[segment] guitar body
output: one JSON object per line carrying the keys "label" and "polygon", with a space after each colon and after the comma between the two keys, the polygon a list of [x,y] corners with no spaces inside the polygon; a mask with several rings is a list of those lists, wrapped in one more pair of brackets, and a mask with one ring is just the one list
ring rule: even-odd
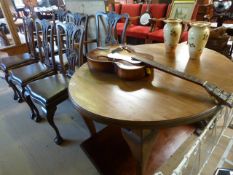
{"label": "guitar body", "polygon": [[118,77],[123,79],[132,81],[141,79],[151,74],[153,74],[153,69],[146,66],[142,63],[136,63],[139,61],[133,61],[132,59],[132,62],[124,60],[124,56],[125,57],[130,57],[129,53],[128,52],[126,56],[124,52],[126,51],[121,51],[119,58],[115,58],[111,57],[111,50],[102,51],[97,49],[95,50],[90,52],[87,57],[88,66],[90,70],[94,72],[98,72],[115,73]]}

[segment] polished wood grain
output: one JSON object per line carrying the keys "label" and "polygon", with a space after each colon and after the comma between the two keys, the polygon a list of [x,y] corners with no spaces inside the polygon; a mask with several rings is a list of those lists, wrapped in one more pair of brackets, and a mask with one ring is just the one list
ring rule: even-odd
{"label": "polished wood grain", "polygon": [[119,77],[125,80],[138,80],[144,78],[144,77],[150,75],[146,72],[152,72],[150,68],[144,64],[140,61],[131,60],[129,57],[135,55],[124,50],[124,54],[126,57],[127,61],[121,58],[110,58],[108,54],[112,53],[112,56],[114,56],[113,51],[114,53],[117,49],[123,52],[122,48],[121,48],[117,46],[111,46],[111,48],[105,50],[97,48],[97,49],[91,52],[87,55],[87,60],[89,68],[91,71],[114,73]]}
{"label": "polished wood grain", "polygon": [[[196,122],[212,115],[220,108],[203,88],[193,83],[160,71],[155,69],[153,75],[137,81],[128,81],[120,79],[117,75],[109,73],[91,72],[86,63],[75,73],[70,82],[69,87],[69,92],[70,98],[76,108],[86,116],[109,125],[116,125],[122,127],[122,134],[130,149],[132,154],[136,161],[137,167],[136,174],[150,175],[154,173],[148,169],[151,156],[154,158],[153,153],[153,148],[157,145],[156,138],[158,138],[159,128],[168,127],[176,127]],[[201,79],[215,84],[219,87],[229,92],[233,92],[233,84],[232,80],[233,74],[233,66],[232,62],[222,55],[209,49],[205,49],[200,59],[189,59],[188,47],[186,43],[182,43],[177,47],[176,52],[168,55],[165,51],[163,44],[151,44],[134,46],[135,52],[146,53],[152,55],[154,60],[161,64],[171,67],[179,71],[187,73]],[[88,56],[93,56],[104,51],[93,50]],[[177,135],[172,130],[166,135]],[[192,130],[187,131],[184,126],[183,131],[191,134]],[[152,167],[156,167],[154,163]]]}
{"label": "polished wood grain", "polygon": [[[204,115],[216,109],[216,105],[205,90],[198,86],[189,82],[154,69],[154,78],[152,82],[146,78],[138,81],[126,81],[122,80],[113,74],[92,72],[91,73],[86,64],[75,73],[71,80],[69,87],[70,98],[78,109],[97,120],[106,123],[116,124],[128,127],[138,127],[173,126],[190,123],[203,119]],[[163,44],[153,44],[137,46],[134,47],[136,51],[141,52],[149,53],[154,56],[154,60],[160,63],[174,68],[180,71],[188,73],[202,79],[213,83],[225,90],[231,92],[233,91],[233,85],[232,81],[233,73],[233,66],[232,62],[222,55],[209,49],[205,49],[199,61],[195,60],[189,59],[188,50],[188,46],[184,43],[179,45],[174,55],[166,55]]]}

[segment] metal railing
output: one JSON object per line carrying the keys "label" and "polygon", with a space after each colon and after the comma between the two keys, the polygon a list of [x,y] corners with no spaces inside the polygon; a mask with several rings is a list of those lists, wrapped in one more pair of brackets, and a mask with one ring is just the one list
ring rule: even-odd
{"label": "metal railing", "polygon": [[[219,142],[219,141],[222,136],[224,131],[229,125],[232,121],[233,117],[233,110],[229,108],[224,106],[217,113],[210,121],[203,131],[201,135],[196,139],[194,143],[189,150],[184,156],[183,158],[177,167],[173,170],[172,175],[199,175],[209,160],[210,157]],[[153,175],[166,175],[161,172],[157,172]]]}

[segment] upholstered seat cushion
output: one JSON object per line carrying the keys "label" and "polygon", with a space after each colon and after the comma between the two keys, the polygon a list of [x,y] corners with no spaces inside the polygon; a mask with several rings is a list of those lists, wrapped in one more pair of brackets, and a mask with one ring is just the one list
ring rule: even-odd
{"label": "upholstered seat cushion", "polygon": [[23,53],[25,54],[11,56],[5,57],[0,59],[0,66],[3,71],[4,71],[15,68],[20,67],[20,66],[29,64],[37,61],[36,59],[32,58],[30,54],[28,53]]}
{"label": "upholstered seat cushion", "polygon": [[163,31],[163,29],[158,29],[150,33],[148,33],[148,39],[153,40],[151,41],[162,42],[160,43],[164,42]]}
{"label": "upholstered seat cushion", "polygon": [[68,88],[69,78],[61,74],[57,74],[45,78],[43,79],[37,80],[30,83],[26,86],[27,91],[31,96],[33,98],[37,101],[38,101],[42,104],[48,105],[49,104],[52,102],[56,102],[58,100],[63,100],[67,98],[68,98]]}
{"label": "upholstered seat cushion", "polygon": [[36,63],[21,67],[16,69],[12,69],[10,72],[10,76],[11,80],[12,80],[16,82],[21,85],[22,85],[38,78],[43,77],[46,75],[51,75],[53,72],[53,70],[52,70],[45,65],[40,62],[39,62],[37,63]]}
{"label": "upholstered seat cushion", "polygon": [[181,39],[181,40],[179,41],[184,42],[188,40],[188,31],[184,31],[182,34]]}
{"label": "upholstered seat cushion", "polygon": [[128,27],[126,31],[126,35],[130,37],[139,38],[146,39],[148,34],[150,31],[150,26],[142,26],[136,25],[132,25]]}
{"label": "upholstered seat cushion", "polygon": [[[153,31],[155,32],[148,33],[148,39],[153,40],[151,41],[162,42],[160,43],[164,42],[163,34],[164,35],[163,29],[159,29],[157,30]],[[181,37],[180,42],[183,42],[188,40],[188,33],[189,32],[185,31],[181,34]]]}

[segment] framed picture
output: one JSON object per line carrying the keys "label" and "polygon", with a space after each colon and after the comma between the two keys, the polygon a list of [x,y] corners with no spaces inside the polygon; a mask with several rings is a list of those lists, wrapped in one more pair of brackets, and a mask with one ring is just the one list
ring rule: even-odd
{"label": "framed picture", "polygon": [[191,0],[184,1],[176,0],[177,1],[173,1],[172,7],[169,17],[170,18],[180,19],[185,20],[191,20],[191,19],[193,12],[196,2]]}

